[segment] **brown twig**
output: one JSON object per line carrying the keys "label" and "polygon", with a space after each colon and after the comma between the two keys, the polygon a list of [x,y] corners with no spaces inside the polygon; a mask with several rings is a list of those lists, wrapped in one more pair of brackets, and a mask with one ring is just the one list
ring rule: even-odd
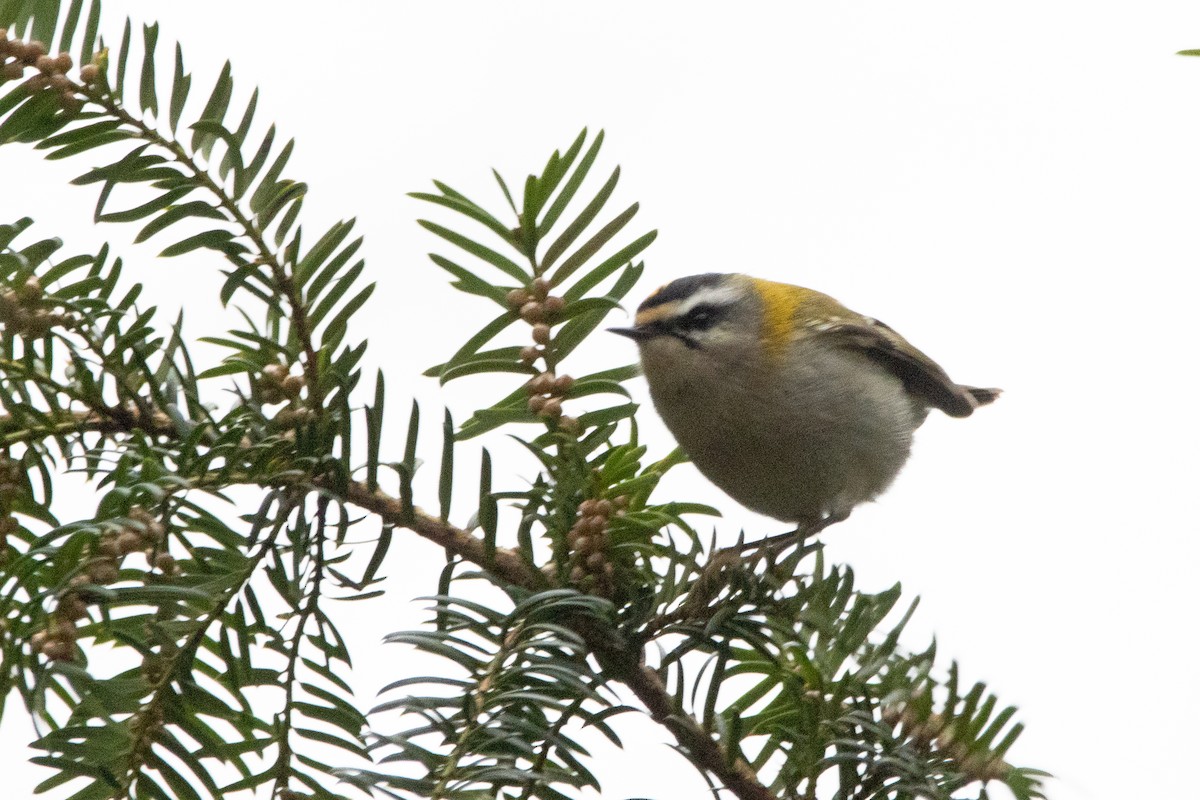
{"label": "brown twig", "polygon": [[508,582],[533,590],[546,588],[548,584],[546,577],[532,567],[516,552],[511,549],[496,547],[494,557],[490,557],[481,539],[417,508],[405,509],[403,502],[379,490],[372,491],[363,483],[351,481],[346,485],[344,500],[373,513],[399,527],[404,527],[485,569]]}
{"label": "brown twig", "polygon": [[[667,728],[699,767],[712,774],[739,800],[777,800],[744,759],[730,756],[725,747],[702,728],[696,719],[679,708],[657,672],[645,664],[645,651],[609,626],[593,618],[579,617],[570,621],[608,673],[629,687],[655,721]],[[534,591],[549,587],[548,579],[512,549],[498,547],[490,554],[481,538],[414,507],[406,507],[403,501],[357,481],[346,482],[340,492],[318,480],[323,490],[341,494],[344,501],[371,512],[397,527],[406,528],[509,583]],[[138,429],[160,434],[175,434],[173,423],[165,417],[144,419],[132,410],[121,419],[106,419],[91,413],[69,415],[63,422],[79,432],[94,431],[113,432]],[[4,428],[5,418],[0,417],[0,431]]]}
{"label": "brown twig", "polygon": [[[761,782],[748,763],[742,758],[730,758],[724,747],[705,732],[695,719],[678,708],[658,674],[645,664],[644,650],[634,647],[616,631],[592,618],[578,617],[570,621],[608,672],[631,689],[654,720],[668,729],[698,765],[715,776],[740,800],[778,800]],[[399,526],[406,527],[508,581],[529,589],[545,588],[547,580],[512,550],[497,547],[494,559],[488,559],[482,539],[414,508],[407,525],[404,520],[405,510],[401,501],[377,491],[370,492],[363,483],[350,482],[344,499]]]}
{"label": "brown twig", "polygon": [[731,758],[724,746],[709,735],[693,717],[679,709],[658,673],[644,662],[644,650],[632,647],[613,630],[589,620],[590,624],[576,625],[588,646],[611,674],[631,689],[653,720],[668,729],[696,764],[717,777],[724,787],[740,800],[779,800],[759,779],[746,760],[739,757]]}

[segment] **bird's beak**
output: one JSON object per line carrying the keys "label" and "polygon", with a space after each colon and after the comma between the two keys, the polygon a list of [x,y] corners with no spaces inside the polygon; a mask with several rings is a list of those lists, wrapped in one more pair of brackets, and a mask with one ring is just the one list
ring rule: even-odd
{"label": "bird's beak", "polygon": [[645,327],[619,328],[607,328],[607,330],[618,335],[638,341],[642,341],[651,338],[655,335],[653,331]]}

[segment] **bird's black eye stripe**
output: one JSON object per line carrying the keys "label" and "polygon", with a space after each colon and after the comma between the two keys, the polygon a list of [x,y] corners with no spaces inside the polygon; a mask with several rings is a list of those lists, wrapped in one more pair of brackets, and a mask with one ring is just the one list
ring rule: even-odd
{"label": "bird's black eye stripe", "polygon": [[701,303],[691,309],[678,320],[678,327],[687,330],[706,330],[712,327],[719,319],[719,311],[713,304]]}

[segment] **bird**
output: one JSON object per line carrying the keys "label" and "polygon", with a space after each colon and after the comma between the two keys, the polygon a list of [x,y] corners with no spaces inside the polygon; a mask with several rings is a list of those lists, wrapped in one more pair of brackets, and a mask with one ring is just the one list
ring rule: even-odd
{"label": "bird", "polygon": [[952,417],[965,417],[998,398],[1002,390],[957,384],[932,360],[886,324],[850,310],[828,295],[814,290],[737,273],[707,273],[675,279],[652,293],[637,309],[633,326],[608,330],[635,341],[654,407],[691,461],[707,479],[748,509],[796,526],[802,539],[848,517],[856,506],[875,499],[889,487],[909,457],[914,433],[934,407]]}

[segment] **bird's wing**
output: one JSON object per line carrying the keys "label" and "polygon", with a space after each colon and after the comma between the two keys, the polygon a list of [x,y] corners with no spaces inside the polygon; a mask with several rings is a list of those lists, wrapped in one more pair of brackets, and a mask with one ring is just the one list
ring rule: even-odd
{"label": "bird's wing", "polygon": [[938,364],[910,344],[890,327],[872,318],[855,315],[819,322],[810,329],[811,333],[836,340],[840,345],[862,352],[899,377],[909,391],[950,416],[961,417],[969,416],[977,406],[990,402],[999,394],[998,390],[981,390],[956,384]]}

